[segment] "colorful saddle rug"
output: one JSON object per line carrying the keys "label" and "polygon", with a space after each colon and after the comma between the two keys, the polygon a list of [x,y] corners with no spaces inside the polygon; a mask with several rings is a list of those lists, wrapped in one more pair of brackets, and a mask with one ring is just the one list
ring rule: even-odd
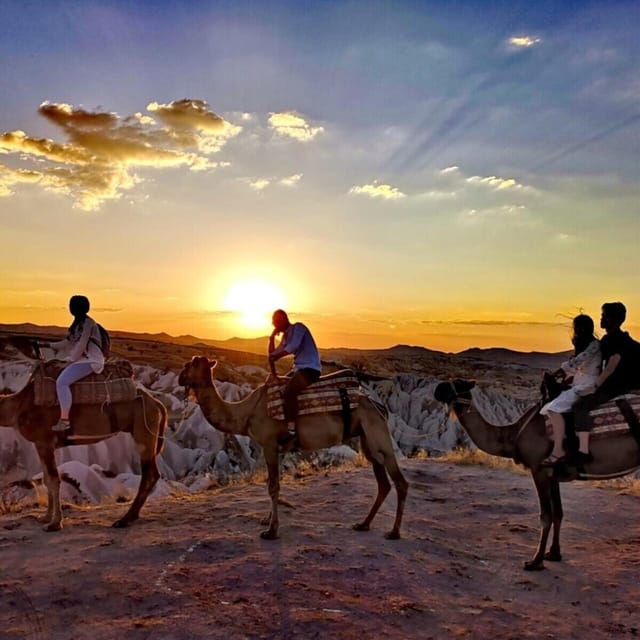
{"label": "colorful saddle rug", "polygon": [[[357,408],[360,398],[360,385],[352,371],[347,370],[323,377],[302,391],[298,396],[298,412],[299,416],[317,413],[338,412],[343,410],[342,396],[346,396],[350,410]],[[283,395],[286,382],[279,382],[267,384],[267,410],[270,417],[277,420],[285,420],[284,412]]]}
{"label": "colorful saddle rug", "polygon": [[618,405],[615,401],[623,399],[627,402],[637,417],[640,417],[640,395],[635,393],[621,395],[598,407],[590,412],[593,422],[593,428],[591,432],[591,437],[602,438],[628,432],[630,428],[629,424]]}
{"label": "colorful saddle rug", "polygon": [[[115,360],[105,364],[102,374],[92,374],[71,385],[72,398],[73,404],[100,404],[120,402],[127,402],[135,399],[137,392],[133,377],[133,370],[131,364],[126,360]],[[55,360],[38,364],[32,376],[34,387],[34,404],[38,406],[51,407],[58,405],[55,381],[59,374],[69,364]]]}

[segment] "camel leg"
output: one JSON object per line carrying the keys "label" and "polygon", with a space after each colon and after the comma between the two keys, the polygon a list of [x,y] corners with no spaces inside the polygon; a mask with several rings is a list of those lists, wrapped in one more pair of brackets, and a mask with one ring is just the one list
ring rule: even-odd
{"label": "camel leg", "polygon": [[392,530],[386,533],[385,536],[388,539],[400,539],[400,528],[405,504],[408,491],[408,483],[404,477],[397,463],[395,455],[385,455],[385,467],[395,486],[397,497],[397,504],[396,515]]}
{"label": "camel leg", "polygon": [[152,459],[141,460],[141,479],[138,491],[127,513],[121,518],[115,521],[112,526],[116,528],[122,528],[126,527],[132,522],[138,519],[140,511],[150,493],[156,484],[160,476],[154,455]]}
{"label": "camel leg", "polygon": [[269,525],[268,529],[261,532],[260,537],[264,539],[276,539],[278,535],[279,522],[278,515],[278,502],[280,487],[280,482],[279,455],[276,446],[268,451],[265,449],[265,457],[268,473],[268,490],[271,501],[271,509]]}
{"label": "camel leg", "polygon": [[544,559],[558,562],[562,560],[560,548],[560,530],[563,517],[563,510],[560,491],[560,484],[557,479],[551,477],[550,484],[550,492],[552,505],[553,534],[551,547],[548,552],[544,555]]}
{"label": "camel leg", "polygon": [[367,516],[364,521],[353,525],[353,529],[357,531],[369,531],[370,525],[381,505],[390,491],[391,487],[384,465],[373,458],[366,439],[363,435],[361,438],[361,449],[366,458],[372,465],[378,488],[378,492],[375,500]]}
{"label": "camel leg", "polygon": [[352,526],[355,531],[369,531],[370,525],[381,505],[390,491],[391,485],[388,479],[386,471],[382,464],[373,460],[371,461],[378,488],[378,492],[375,500],[365,520]]}
{"label": "camel leg", "polygon": [[540,522],[541,526],[539,542],[534,556],[531,560],[524,563],[524,569],[528,571],[541,570],[544,568],[544,556],[552,521],[552,510],[551,483],[546,469],[539,469],[532,473],[538,496],[540,508]]}
{"label": "camel leg", "polygon": [[62,530],[62,515],[60,501],[60,478],[55,460],[55,452],[53,448],[45,447],[37,447],[37,451],[40,458],[43,471],[43,479],[47,490],[48,498],[47,511],[44,517],[41,521],[44,525],[43,530],[47,532]]}

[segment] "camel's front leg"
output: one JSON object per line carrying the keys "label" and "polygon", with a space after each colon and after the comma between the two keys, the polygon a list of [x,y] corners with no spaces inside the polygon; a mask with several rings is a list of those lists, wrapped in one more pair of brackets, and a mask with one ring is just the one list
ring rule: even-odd
{"label": "camel's front leg", "polygon": [[43,530],[48,532],[62,529],[62,515],[60,501],[60,479],[57,468],[53,447],[42,446],[37,448],[43,471],[43,480],[47,490],[48,497],[47,512],[43,519],[41,520],[44,524]]}
{"label": "camel's front leg", "polygon": [[278,517],[278,502],[280,486],[279,467],[279,457],[276,445],[273,449],[265,450],[265,457],[268,473],[268,490],[271,501],[271,511],[269,525],[268,529],[261,532],[260,536],[264,539],[276,539],[278,535],[279,522]]}
{"label": "camel's front leg", "polygon": [[538,469],[532,473],[538,495],[540,510],[540,522],[541,528],[538,546],[532,560],[528,561],[524,563],[524,569],[528,571],[542,570],[544,567],[544,556],[552,521],[552,511],[551,482],[546,469]]}

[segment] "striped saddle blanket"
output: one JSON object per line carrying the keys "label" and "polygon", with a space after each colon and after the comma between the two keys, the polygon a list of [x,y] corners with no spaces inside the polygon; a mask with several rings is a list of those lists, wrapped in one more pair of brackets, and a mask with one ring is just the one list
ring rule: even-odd
{"label": "striped saddle blanket", "polygon": [[634,393],[632,394],[625,394],[603,404],[590,412],[593,422],[593,428],[591,432],[591,437],[601,438],[618,435],[629,430],[629,425],[615,401],[624,398],[638,418],[640,419],[640,394]]}
{"label": "striped saddle blanket", "polygon": [[[135,399],[137,393],[131,363],[126,360],[117,359],[106,363],[103,372],[99,374],[92,374],[71,385],[72,398],[73,404],[99,404],[130,401]],[[34,387],[34,402],[36,406],[55,407],[58,403],[55,383],[58,376],[68,363],[53,360],[48,362],[38,364],[32,376]]]}
{"label": "striped saddle blanket", "polygon": [[[360,397],[360,388],[359,383],[352,371],[346,370],[323,377],[302,391],[298,396],[298,415],[343,411],[341,393],[347,395],[350,409],[354,409],[358,406]],[[286,381],[267,384],[267,410],[270,417],[277,420],[284,420],[283,394]]]}

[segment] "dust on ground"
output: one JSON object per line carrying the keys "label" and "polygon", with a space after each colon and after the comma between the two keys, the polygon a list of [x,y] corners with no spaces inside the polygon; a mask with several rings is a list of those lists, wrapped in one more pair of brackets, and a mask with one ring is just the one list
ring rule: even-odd
{"label": "dust on ground", "polygon": [[396,492],[391,493],[369,532],[355,532],[350,525],[364,517],[374,496],[375,482],[369,466],[291,477],[284,481],[282,495],[293,507],[281,507],[281,538],[273,542],[258,538],[269,504],[264,484],[236,484],[194,496],[153,500],[144,507],[141,520],[123,531],[109,526],[127,507],[121,504],[66,509],[65,529],[58,533],[44,533],[36,521],[37,509],[0,517],[0,635],[1,639],[182,640],[205,638],[343,639],[382,638],[513,638],[601,639],[638,637],[640,633],[640,501],[638,497],[587,484],[564,485],[563,563],[547,563],[544,572],[524,573],[522,563],[531,557],[538,537],[537,499],[529,476],[483,466],[460,466],[430,459],[400,462],[411,487],[400,541],[387,541],[382,534],[392,526]]}

